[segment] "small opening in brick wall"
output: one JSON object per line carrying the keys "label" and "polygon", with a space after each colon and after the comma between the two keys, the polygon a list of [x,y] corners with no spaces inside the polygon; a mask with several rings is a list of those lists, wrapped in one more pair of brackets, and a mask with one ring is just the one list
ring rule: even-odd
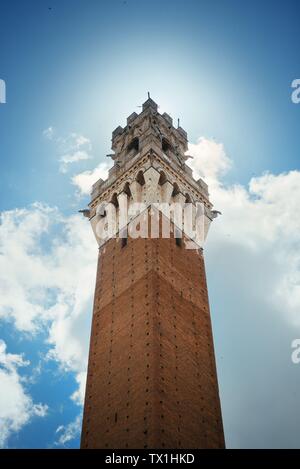
{"label": "small opening in brick wall", "polygon": [[117,411],[115,414],[115,423],[117,423],[118,417]]}

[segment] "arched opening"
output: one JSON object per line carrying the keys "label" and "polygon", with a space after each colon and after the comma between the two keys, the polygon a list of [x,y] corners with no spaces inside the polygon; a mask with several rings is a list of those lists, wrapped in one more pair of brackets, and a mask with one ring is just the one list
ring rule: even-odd
{"label": "arched opening", "polygon": [[159,183],[158,181],[159,185],[163,185],[166,181],[167,183],[167,178],[164,172],[162,170],[160,173]]}
{"label": "arched opening", "polygon": [[179,187],[177,183],[175,182],[173,186],[172,198],[173,197],[174,197],[180,193]]}
{"label": "arched opening", "polygon": [[167,154],[172,150],[172,147],[170,143],[166,138],[162,138],[162,151]]}
{"label": "arched opening", "polygon": [[104,202],[103,202],[99,205],[98,206],[96,210],[97,215],[101,217],[102,218],[106,217],[107,213],[106,212],[106,205],[108,205]]}
{"label": "arched opening", "polygon": [[132,195],[130,188],[129,182],[125,182],[127,183],[125,184],[123,190],[124,192],[129,198],[133,196]]}
{"label": "arched opening", "polygon": [[117,209],[119,206],[117,195],[118,194],[114,193],[111,199],[110,203],[112,203]]}
{"label": "arched opening", "polygon": [[139,171],[136,178],[136,180],[142,187],[145,183],[145,181],[144,176],[142,171]]}
{"label": "arched opening", "polygon": [[127,147],[127,153],[138,153],[139,149],[139,141],[138,137],[135,137],[129,144]]}
{"label": "arched opening", "polygon": [[189,194],[187,192],[185,195],[185,203],[192,203],[192,200]]}

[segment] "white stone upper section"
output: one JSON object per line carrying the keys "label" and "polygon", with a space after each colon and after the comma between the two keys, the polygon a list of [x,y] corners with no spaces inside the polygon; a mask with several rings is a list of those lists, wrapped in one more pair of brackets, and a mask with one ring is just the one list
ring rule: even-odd
{"label": "white stone upper section", "polygon": [[97,206],[112,202],[117,208],[125,197],[128,206],[138,203],[142,203],[148,206],[154,203],[180,203],[182,206],[187,203],[195,204],[199,202],[203,204],[206,219],[205,226],[206,234],[210,223],[215,216],[209,199],[207,186],[201,179],[197,181],[193,178],[191,168],[185,163],[189,157],[185,154],[187,150],[187,134],[181,127],[175,128],[169,115],[159,113],[155,102],[150,97],[143,105],[142,111],[139,115],[134,113],[128,117],[126,128],[119,127],[112,133],[112,149],[114,153],[110,155],[114,163],[106,181],[100,180],[93,185],[89,209],[85,214],[90,218],[94,231],[99,219],[97,212]]}

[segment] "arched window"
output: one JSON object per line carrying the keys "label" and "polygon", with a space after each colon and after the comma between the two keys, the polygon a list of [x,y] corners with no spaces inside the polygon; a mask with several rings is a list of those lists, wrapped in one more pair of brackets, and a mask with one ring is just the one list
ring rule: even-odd
{"label": "arched window", "polygon": [[192,203],[192,200],[189,194],[187,192],[185,195],[185,203]]}
{"label": "arched window", "polygon": [[135,154],[136,153],[138,153],[139,149],[139,140],[136,136],[129,144],[127,147],[127,153],[131,153],[131,152]]}
{"label": "arched window", "polygon": [[172,198],[173,197],[175,197],[180,192],[178,184],[175,182],[173,186]]}
{"label": "arched window", "polygon": [[99,206],[98,204],[96,211],[97,215],[101,217],[102,218],[106,217],[107,213],[106,212],[106,207],[107,203],[106,202],[102,202]]}
{"label": "arched window", "polygon": [[139,184],[143,186],[145,183],[145,181],[144,176],[142,171],[138,171],[140,172],[137,175],[136,180]]}
{"label": "arched window", "polygon": [[119,207],[119,205],[117,195],[115,192],[112,197],[110,202],[117,208]]}
{"label": "arched window", "polygon": [[162,171],[160,172],[159,185],[163,185],[166,181],[167,183],[167,178],[164,172]]}
{"label": "arched window", "polygon": [[170,143],[166,138],[162,138],[162,151],[167,154],[172,150],[172,147]]}
{"label": "arched window", "polygon": [[126,182],[123,189],[124,192],[129,198],[132,197],[131,191],[130,188],[129,182]]}

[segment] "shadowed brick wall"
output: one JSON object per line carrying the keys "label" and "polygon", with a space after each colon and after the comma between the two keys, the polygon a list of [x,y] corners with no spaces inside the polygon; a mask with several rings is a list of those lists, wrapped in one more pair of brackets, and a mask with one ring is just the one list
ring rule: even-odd
{"label": "shadowed brick wall", "polygon": [[166,239],[135,239],[129,238],[125,247],[121,239],[111,239],[100,248],[96,285],[81,446],[83,448],[217,448],[224,447],[224,440],[213,345],[205,271],[203,255],[200,250],[185,250],[183,241],[180,247],[174,238]]}

